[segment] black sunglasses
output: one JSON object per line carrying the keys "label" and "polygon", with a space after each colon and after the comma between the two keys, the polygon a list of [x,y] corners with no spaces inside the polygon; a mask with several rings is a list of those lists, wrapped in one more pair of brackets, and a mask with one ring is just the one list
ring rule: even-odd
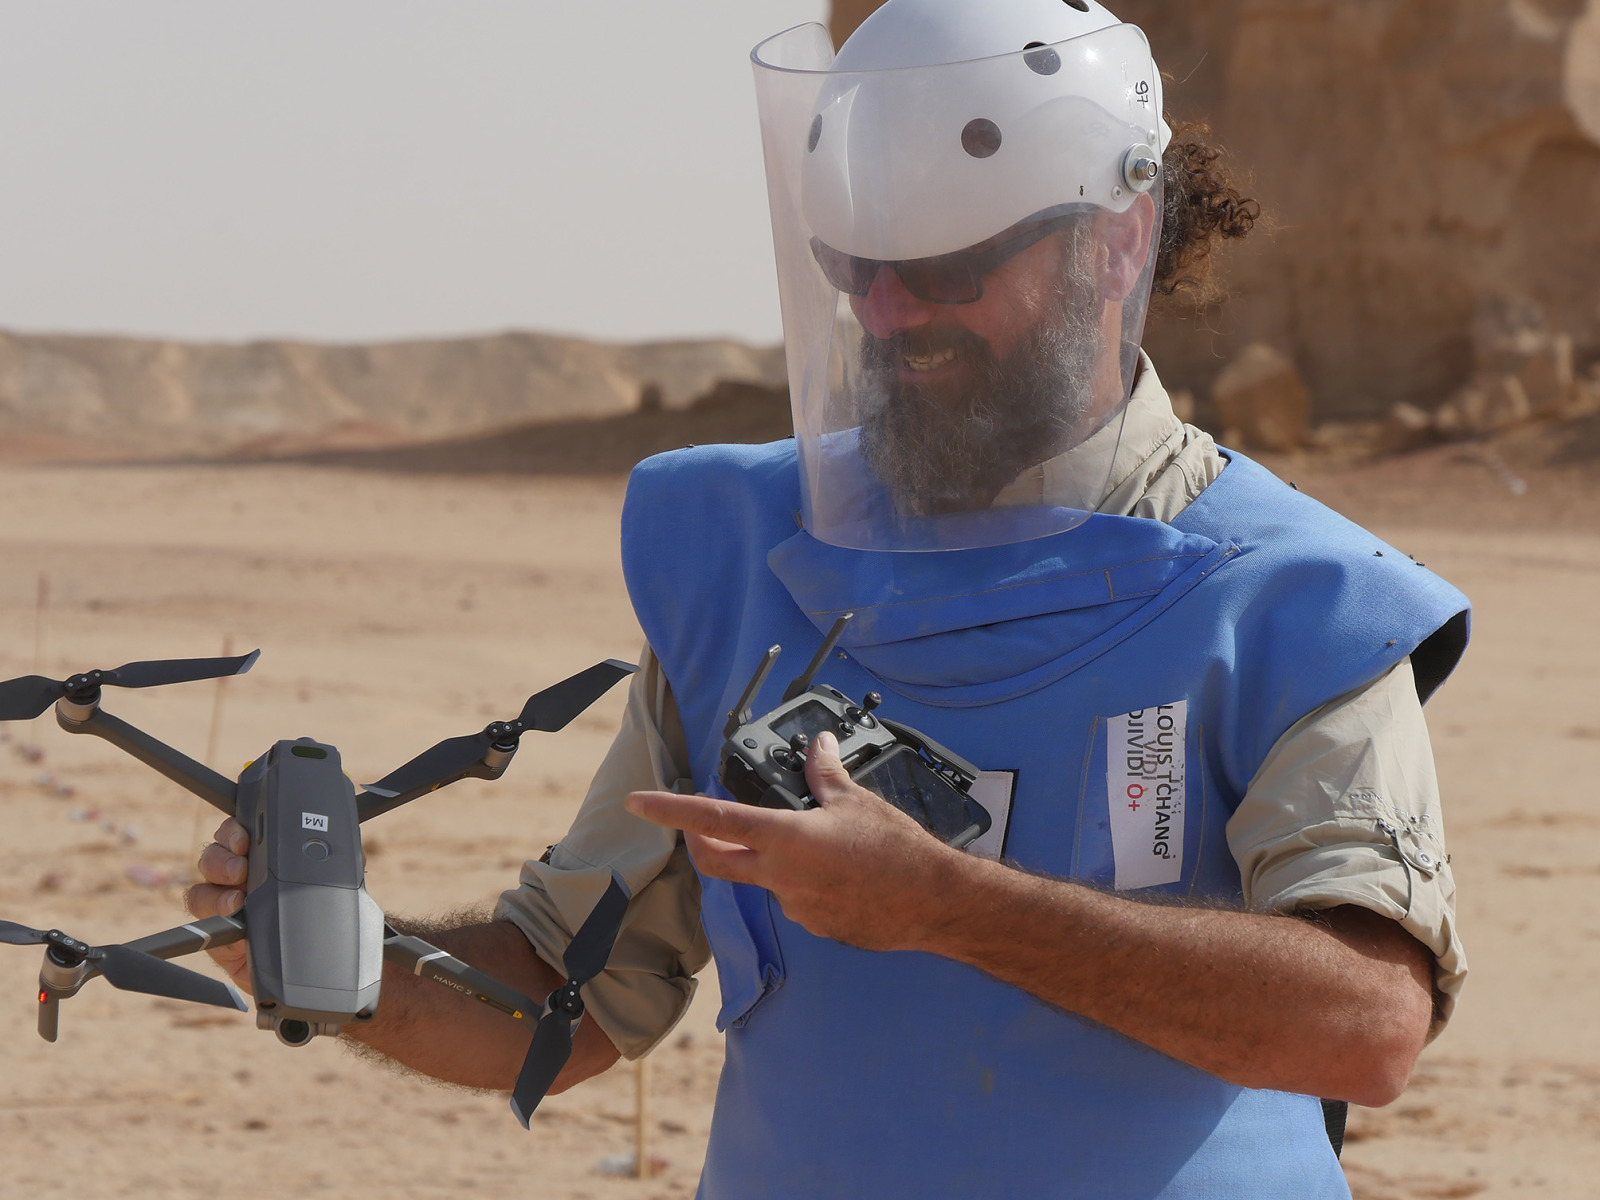
{"label": "black sunglasses", "polygon": [[963,304],[978,301],[983,295],[982,278],[1004,263],[1076,218],[1077,213],[1065,213],[1010,230],[967,249],[933,257],[909,260],[888,261],[863,258],[838,251],[814,236],[810,241],[811,252],[830,283],[841,291],[854,296],[867,296],[881,268],[893,269],[910,295],[927,302],[942,304]]}

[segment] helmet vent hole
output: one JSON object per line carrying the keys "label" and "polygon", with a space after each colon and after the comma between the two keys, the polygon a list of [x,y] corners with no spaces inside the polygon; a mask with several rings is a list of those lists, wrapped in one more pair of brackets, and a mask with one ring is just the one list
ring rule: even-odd
{"label": "helmet vent hole", "polygon": [[1063,0],[1068,6],[1078,11],[1086,13],[1090,11],[1089,3],[1085,0]]}
{"label": "helmet vent hole", "polygon": [[820,113],[815,116],[810,127],[807,146],[808,152],[814,152],[819,142],[822,130],[823,119]]}
{"label": "helmet vent hole", "polygon": [[982,159],[990,157],[998,151],[1002,140],[1000,128],[992,121],[985,118],[978,118],[969,122],[962,130],[961,140],[964,150],[972,157]]}
{"label": "helmet vent hole", "polygon": [[1056,74],[1061,66],[1061,60],[1057,52],[1047,47],[1043,42],[1029,42],[1025,48],[1024,61],[1029,68],[1037,74],[1046,76]]}

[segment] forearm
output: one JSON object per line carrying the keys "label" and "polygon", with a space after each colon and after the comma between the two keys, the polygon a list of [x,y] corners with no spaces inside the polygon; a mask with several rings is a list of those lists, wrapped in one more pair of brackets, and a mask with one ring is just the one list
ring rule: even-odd
{"label": "forearm", "polygon": [[1370,1104],[1387,1103],[1400,1093],[1426,1038],[1432,1013],[1432,955],[1397,924],[1360,908],[1335,909],[1320,922],[1192,907],[1146,904],[1018,870],[956,851],[930,837],[915,821],[852,781],[840,762],[833,734],[821,733],[807,751],[806,776],[820,809],[800,812],[761,809],[706,797],[653,792],[629,795],[629,811],[663,826],[680,829],[701,872],[772,890],[788,917],[812,933],[871,950],[922,950],[965,963],[1062,1009],[1085,1016],[1171,1056],[1243,1086],[1280,1089]]}
{"label": "forearm", "polygon": [[[450,1083],[477,1088],[507,1091],[512,1088],[531,1039],[532,1028],[449,988],[391,965],[386,966],[377,1014],[370,1023],[345,1025],[344,1035],[416,1071]],[[565,980],[533,951],[526,938],[508,922],[489,922],[450,929],[414,928],[395,920],[400,931],[413,933],[529,997],[537,1005]],[[573,1055],[550,1091],[558,1092],[609,1067],[619,1055],[593,1021],[582,1021],[575,1032]]]}
{"label": "forearm", "polygon": [[1320,921],[1185,906],[1148,904],[954,854],[940,861],[947,878],[929,892],[940,897],[917,947],[958,960],[1231,1082],[1377,1104],[1397,1097],[1426,1038],[1431,1014],[1431,961],[1426,950],[1392,922],[1361,909],[1338,909]]}

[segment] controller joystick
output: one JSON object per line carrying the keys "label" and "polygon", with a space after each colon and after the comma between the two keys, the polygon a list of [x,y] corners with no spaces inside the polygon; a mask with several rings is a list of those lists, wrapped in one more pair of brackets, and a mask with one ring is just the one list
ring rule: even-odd
{"label": "controller joystick", "polygon": [[843,731],[846,736],[851,736],[856,732],[855,725],[870,729],[875,728],[877,721],[872,714],[882,703],[882,695],[875,691],[869,691],[863,698],[859,706],[851,705],[845,709],[846,725]]}
{"label": "controller joystick", "polygon": [[798,774],[803,774],[805,767],[805,753],[809,745],[809,737],[802,732],[796,732],[789,740],[787,746],[779,746],[773,750],[771,756],[774,761],[785,770]]}

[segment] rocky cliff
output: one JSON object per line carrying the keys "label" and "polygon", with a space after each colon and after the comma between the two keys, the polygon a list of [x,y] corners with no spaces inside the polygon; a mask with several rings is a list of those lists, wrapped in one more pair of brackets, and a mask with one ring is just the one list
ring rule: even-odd
{"label": "rocky cliff", "polygon": [[457,436],[529,421],[616,414],[636,408],[647,385],[655,385],[656,402],[670,408],[684,407],[725,379],[780,386],[784,380],[782,348],[756,348],[730,341],[609,344],[530,333],[364,345],[334,345],[281,341],[240,344],[197,344],[109,337],[0,334],[0,443],[43,439],[50,446],[90,444],[116,451],[161,455],[314,444],[329,438],[369,442]]}
{"label": "rocky cliff", "polygon": [[[1550,336],[1570,336],[1580,372],[1600,356],[1600,0],[1108,0],[1113,12],[1146,30],[1168,79],[1168,106],[1175,118],[1205,120],[1244,169],[1276,230],[1257,233],[1229,259],[1232,300],[1204,315],[1173,311],[1153,316],[1146,340],[1170,381],[1205,395],[1220,369],[1250,343],[1263,342],[1289,355],[1311,387],[1318,417],[1376,415],[1402,400],[1430,408],[1445,400],[1485,366],[1473,322],[1513,309]],[[877,5],[871,0],[836,0],[832,31],[841,39]]]}

